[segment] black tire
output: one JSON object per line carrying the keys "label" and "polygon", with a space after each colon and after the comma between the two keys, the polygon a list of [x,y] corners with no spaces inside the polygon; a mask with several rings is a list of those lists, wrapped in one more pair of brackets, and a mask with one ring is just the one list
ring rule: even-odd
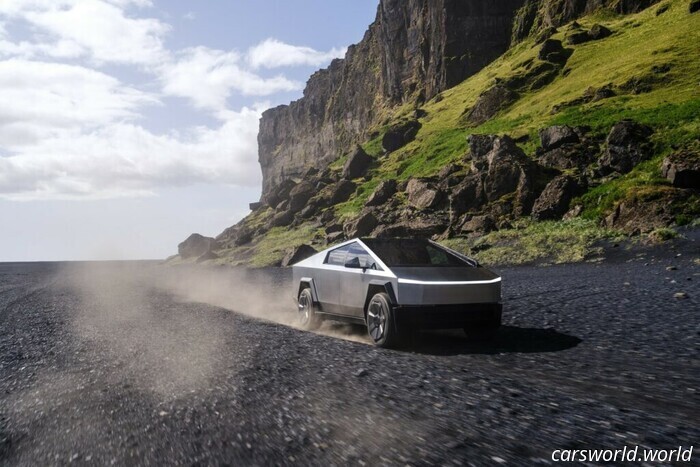
{"label": "black tire", "polygon": [[376,346],[384,348],[394,348],[398,346],[400,342],[398,330],[395,325],[393,308],[386,293],[377,293],[372,298],[367,306],[366,321],[368,332],[370,339]]}
{"label": "black tire", "polygon": [[315,330],[320,326],[321,320],[319,316],[316,312],[316,307],[313,301],[310,288],[306,287],[300,293],[298,299],[298,322],[301,328],[308,330]]}

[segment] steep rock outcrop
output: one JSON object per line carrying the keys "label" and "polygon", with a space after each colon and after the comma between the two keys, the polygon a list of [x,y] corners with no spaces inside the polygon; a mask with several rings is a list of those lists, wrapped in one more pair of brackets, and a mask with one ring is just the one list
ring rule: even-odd
{"label": "steep rock outcrop", "polygon": [[370,128],[377,123],[378,113],[382,106],[429,99],[441,91],[459,83],[505,52],[510,44],[511,28],[515,12],[526,0],[381,0],[375,21],[358,44],[350,47],[344,59],[334,60],[329,67],[311,75],[301,100],[265,111],[261,119],[259,137],[259,158],[263,175],[263,200],[285,179],[299,179],[308,166],[323,168],[357,144],[366,140]]}

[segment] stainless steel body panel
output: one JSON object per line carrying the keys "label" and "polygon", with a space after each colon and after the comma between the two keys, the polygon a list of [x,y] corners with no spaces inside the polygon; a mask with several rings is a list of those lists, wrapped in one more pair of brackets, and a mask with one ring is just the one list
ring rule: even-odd
{"label": "stainless steel body panel", "polygon": [[[395,306],[428,306],[486,304],[497,304],[501,302],[501,278],[493,272],[485,268],[468,263],[463,267],[404,267],[388,268],[361,240],[357,239],[334,246],[298,263],[293,266],[294,292],[296,298],[301,278],[311,278],[314,284],[312,292],[315,301],[321,304],[324,312],[339,314],[362,318],[370,284],[382,285],[390,283],[393,294],[392,299]],[[357,241],[376,260],[380,270],[368,269],[358,269],[324,263],[329,252]]]}

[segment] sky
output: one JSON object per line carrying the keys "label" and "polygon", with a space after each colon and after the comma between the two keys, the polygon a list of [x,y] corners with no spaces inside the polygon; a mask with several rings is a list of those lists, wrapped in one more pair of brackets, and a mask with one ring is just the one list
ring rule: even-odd
{"label": "sky", "polygon": [[257,153],[258,120],[265,109],[300,98],[308,76],[344,54],[347,46],[358,42],[376,14],[376,0],[0,0],[0,262],[164,258],[177,252],[177,244],[194,232],[213,237],[248,214],[248,203],[259,200],[261,176]]}

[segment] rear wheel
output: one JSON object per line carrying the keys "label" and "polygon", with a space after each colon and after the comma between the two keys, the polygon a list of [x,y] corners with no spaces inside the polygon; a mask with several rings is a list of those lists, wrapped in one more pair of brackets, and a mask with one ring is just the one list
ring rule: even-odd
{"label": "rear wheel", "polygon": [[303,329],[310,330],[317,329],[320,325],[320,318],[316,312],[316,308],[314,304],[310,288],[305,288],[300,293],[298,299],[298,322]]}
{"label": "rear wheel", "polygon": [[373,296],[368,305],[367,310],[366,320],[369,337],[376,346],[387,348],[392,348],[397,346],[399,342],[399,335],[394,323],[393,309],[390,304],[389,298],[386,293],[378,293]]}

